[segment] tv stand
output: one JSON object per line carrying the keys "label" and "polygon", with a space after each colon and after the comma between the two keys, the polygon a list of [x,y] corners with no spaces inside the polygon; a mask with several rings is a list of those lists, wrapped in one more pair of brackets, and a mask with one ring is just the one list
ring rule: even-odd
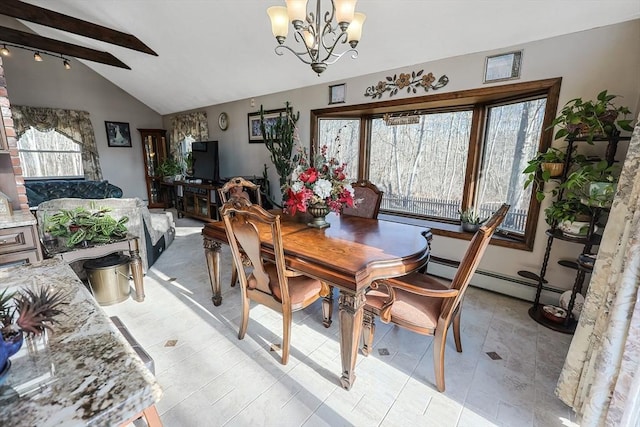
{"label": "tv stand", "polygon": [[211,222],[219,220],[218,209],[220,205],[217,194],[217,189],[221,186],[210,184],[189,182],[185,181],[175,181],[174,185],[176,193],[177,205],[177,209],[179,217],[185,216],[199,219]]}

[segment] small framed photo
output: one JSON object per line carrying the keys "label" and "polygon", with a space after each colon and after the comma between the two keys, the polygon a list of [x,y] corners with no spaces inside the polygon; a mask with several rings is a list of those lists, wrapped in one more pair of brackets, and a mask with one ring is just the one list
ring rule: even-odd
{"label": "small framed photo", "polygon": [[[248,113],[248,127],[249,143],[263,143],[264,141],[261,130],[261,121],[260,112],[255,112],[253,113]],[[278,119],[287,110],[283,109],[273,110],[265,111],[264,114],[265,127],[268,129],[274,125]]]}
{"label": "small framed photo", "polygon": [[490,83],[500,81],[516,79],[520,77],[522,57],[522,50],[487,57],[485,63],[484,83]]}
{"label": "small framed photo", "polygon": [[346,84],[346,83],[329,86],[329,105],[333,104],[344,103],[346,99]]}
{"label": "small framed photo", "polygon": [[105,121],[105,124],[108,142],[108,147],[132,147],[129,123],[119,122],[115,122]]}

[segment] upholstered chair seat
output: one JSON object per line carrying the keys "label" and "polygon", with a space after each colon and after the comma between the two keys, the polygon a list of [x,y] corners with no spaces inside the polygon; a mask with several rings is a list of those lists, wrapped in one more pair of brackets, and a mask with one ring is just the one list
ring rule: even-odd
{"label": "upholstered chair seat", "polygon": [[[391,308],[391,322],[398,325],[415,329],[423,329],[424,333],[433,334],[436,328],[444,299],[432,298],[427,298],[398,288],[394,290],[395,292],[395,300]],[[449,290],[448,286],[436,279],[421,273],[413,273],[409,276],[401,278],[415,286],[433,290]],[[369,309],[379,316],[385,302],[389,300],[389,295],[384,286],[378,289],[369,291],[366,296],[366,302]],[[391,287],[399,282],[395,279],[388,279],[387,282]]]}
{"label": "upholstered chair seat", "polygon": [[[302,308],[307,305],[310,301],[314,301],[321,291],[322,285],[320,281],[306,276],[298,276],[288,278],[289,290],[289,295],[291,307],[294,311]],[[282,291],[280,287],[278,272],[275,264],[265,264],[265,270],[269,277],[268,289],[260,289],[260,286],[253,273],[247,278],[249,289],[256,289],[272,295],[275,300],[282,303]]]}

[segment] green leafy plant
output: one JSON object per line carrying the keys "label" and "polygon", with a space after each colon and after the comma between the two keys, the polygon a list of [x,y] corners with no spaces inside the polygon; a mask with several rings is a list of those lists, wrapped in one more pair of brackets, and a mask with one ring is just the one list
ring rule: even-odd
{"label": "green leafy plant", "polygon": [[182,173],[183,165],[177,160],[172,156],[168,156],[164,161],[160,163],[157,169],[157,173],[161,176],[167,177],[171,176],[171,177]]}
{"label": "green leafy plant", "polygon": [[619,167],[616,165],[611,165],[605,160],[600,160],[596,162],[592,160],[588,161],[581,157],[579,164],[580,166],[568,176],[566,180],[562,185],[569,191],[579,197],[582,203],[589,206],[603,207],[609,205],[613,199],[619,174]]}
{"label": "green leafy plant", "polygon": [[105,243],[124,238],[128,231],[126,225],[129,219],[126,215],[117,220],[108,215],[110,208],[100,208],[96,210],[88,210],[82,206],[71,210],[62,210],[50,216],[46,217],[44,226],[45,232],[57,237],[65,238],[67,247],[72,247],[84,242],[93,243]]}
{"label": "green leafy plant", "polygon": [[570,222],[579,221],[589,221],[592,214],[591,210],[588,206],[581,203],[580,199],[570,195],[569,197],[554,201],[549,207],[545,209],[545,216],[546,222],[550,225],[558,224],[566,221]]}
{"label": "green leafy plant", "polygon": [[284,187],[287,183],[288,178],[295,166],[292,157],[295,141],[296,123],[299,118],[299,112],[294,114],[292,106],[287,101],[284,113],[282,113],[273,121],[266,122],[264,116],[264,110],[262,105],[260,109],[260,127],[264,141],[266,147],[270,153],[270,157],[280,178],[280,188]]}
{"label": "green leafy plant", "polygon": [[[555,134],[556,139],[564,137],[585,137],[590,144],[596,136],[610,136],[622,130],[633,131],[631,124],[631,120],[625,118],[631,113],[627,107],[618,107],[612,102],[618,95],[609,95],[605,89],[597,95],[596,101],[583,101],[582,98],[576,98],[569,101],[563,108],[558,116],[554,119],[549,128],[557,126],[561,127]],[[623,117],[618,119],[621,114]]]}
{"label": "green leafy plant", "polygon": [[191,151],[189,152],[183,156],[183,160],[187,174],[192,174],[193,172],[193,168],[195,160],[193,154]]}
{"label": "green leafy plant", "polygon": [[465,210],[459,210],[458,212],[460,216],[460,221],[467,224],[478,225],[482,224],[488,218],[481,219],[479,214],[475,208],[472,207]]}
{"label": "green leafy plant", "polygon": [[[524,169],[522,173],[527,175],[524,185],[525,190],[529,185],[534,184],[536,197],[537,201],[542,201],[545,197],[544,184],[549,181],[554,177],[559,176],[562,172],[566,156],[565,151],[550,146],[545,153],[537,153],[536,157],[528,161],[528,166]],[[558,168],[554,165],[563,165]]]}

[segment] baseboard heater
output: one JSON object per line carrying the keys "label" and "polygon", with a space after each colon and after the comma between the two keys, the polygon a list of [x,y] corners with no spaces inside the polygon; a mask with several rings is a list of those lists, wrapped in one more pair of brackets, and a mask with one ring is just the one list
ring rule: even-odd
{"label": "baseboard heater", "polygon": [[[535,298],[537,283],[481,269],[477,269],[471,280],[472,286],[488,290],[532,302]],[[429,274],[449,280],[451,280],[459,266],[460,262],[439,257],[431,256],[427,270]],[[563,291],[543,285],[543,290],[541,296],[541,302],[548,304],[557,304],[559,296]]]}

